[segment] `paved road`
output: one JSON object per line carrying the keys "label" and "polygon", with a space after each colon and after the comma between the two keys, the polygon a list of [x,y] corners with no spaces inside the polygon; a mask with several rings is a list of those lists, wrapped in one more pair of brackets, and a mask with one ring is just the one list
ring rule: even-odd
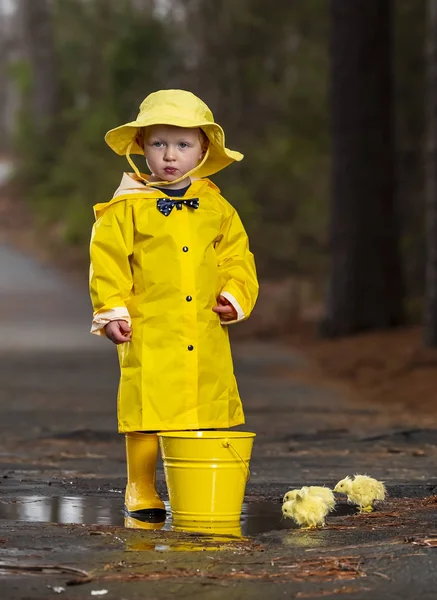
{"label": "paved road", "polygon": [[41,265],[30,257],[24,255],[7,245],[0,243],[0,326],[2,333],[0,337],[0,352],[17,351],[61,351],[102,349],[101,341],[88,334],[90,324],[90,304],[84,290],[75,288],[62,274]]}
{"label": "paved road", "polygon": [[[8,247],[0,245],[0,472],[0,562],[1,598],[6,600],[54,598],[56,585],[64,588],[59,597],[89,598],[92,590],[108,589],[107,598],[259,598],[317,598],[328,594],[341,598],[435,598],[437,557],[434,549],[421,544],[437,530],[436,500],[422,501],[436,492],[437,427],[434,419],[363,404],[334,389],[322,388],[302,383],[296,373],[305,367],[305,360],[290,349],[271,342],[248,342],[234,345],[236,369],[247,416],[246,429],[258,432],[252,463],[252,477],[247,489],[248,512],[260,509],[253,537],[228,543],[167,531],[139,531],[124,529],[119,523],[124,477],[123,439],[116,434],[115,400],[118,370],[113,346],[88,334],[90,308],[85,290],[76,289],[58,273],[42,267]],[[324,530],[309,532],[294,530],[280,522],[280,497],[290,487],[308,483],[333,485],[342,476],[361,470],[386,480],[392,498],[371,516],[355,516],[343,503]],[[20,519],[60,519],[65,507],[92,520],[96,513],[79,511],[82,503],[98,503],[105,515],[116,515],[113,525],[88,526],[29,523]],[[62,573],[61,564],[93,572],[90,580],[79,579],[82,585],[65,586],[74,575]],[[51,573],[29,575],[25,570],[26,565],[58,565]],[[162,468],[158,474],[160,493],[166,494]],[[11,571],[13,565],[19,565],[23,571]]]}

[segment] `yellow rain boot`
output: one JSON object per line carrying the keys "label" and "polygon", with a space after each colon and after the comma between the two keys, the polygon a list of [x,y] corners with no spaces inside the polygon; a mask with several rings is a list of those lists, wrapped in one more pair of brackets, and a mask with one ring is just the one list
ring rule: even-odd
{"label": "yellow rain boot", "polygon": [[[163,516],[162,518],[164,520],[159,521],[155,520],[150,520],[144,521],[130,516],[126,516],[124,522],[124,527],[130,529],[159,530],[163,528],[165,524],[165,520]],[[127,544],[127,549],[132,550],[154,550],[155,544],[149,545],[139,544],[137,540],[133,543]]]}
{"label": "yellow rain boot", "polygon": [[158,453],[158,436],[155,434],[150,434],[135,432],[130,432],[125,434],[126,443],[127,473],[128,478],[125,496],[125,509],[131,515],[136,515],[145,517],[150,516],[165,515],[165,505],[159,497],[155,488],[156,472],[156,465]]}

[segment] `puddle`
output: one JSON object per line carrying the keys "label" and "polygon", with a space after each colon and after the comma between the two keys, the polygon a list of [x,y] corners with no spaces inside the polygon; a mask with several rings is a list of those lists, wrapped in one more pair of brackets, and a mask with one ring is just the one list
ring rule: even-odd
{"label": "puddle", "polygon": [[[125,518],[122,508],[122,499],[118,497],[67,496],[61,497],[21,496],[0,502],[0,519],[33,522],[44,522],[70,524],[103,525],[109,525],[122,526],[126,525]],[[281,514],[281,504],[270,502],[252,502],[243,504],[241,519],[241,534],[246,537],[274,530],[293,529],[294,525],[290,520],[283,520]],[[166,502],[167,518],[163,525],[157,527],[158,524],[143,524],[145,529],[160,529],[164,531],[173,531],[169,504]],[[135,521],[128,526],[135,527]]]}

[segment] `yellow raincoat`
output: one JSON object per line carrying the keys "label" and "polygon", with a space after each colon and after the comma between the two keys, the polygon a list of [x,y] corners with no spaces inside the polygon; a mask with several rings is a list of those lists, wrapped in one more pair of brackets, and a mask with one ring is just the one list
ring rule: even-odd
{"label": "yellow raincoat", "polygon": [[94,309],[93,331],[101,334],[109,315],[129,319],[132,325],[132,341],[118,346],[121,374],[118,398],[119,431],[176,430],[218,428],[226,428],[244,423],[244,416],[234,375],[227,325],[221,324],[219,315],[211,311],[221,293],[237,308],[238,320],[248,318],[257,299],[258,287],[254,262],[245,231],[236,210],[220,195],[220,190],[208,179],[194,180],[183,199],[199,198],[199,208],[195,210],[183,204],[181,211],[174,208],[168,218],[157,210],[157,199],[167,197],[161,191],[145,185],[147,178],[125,173],[120,187],[110,202],[95,206],[96,222],[93,229],[91,248],[91,296]]}

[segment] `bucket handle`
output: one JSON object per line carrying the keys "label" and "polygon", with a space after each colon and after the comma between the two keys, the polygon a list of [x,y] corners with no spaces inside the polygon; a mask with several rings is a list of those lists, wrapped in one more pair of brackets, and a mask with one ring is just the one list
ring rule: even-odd
{"label": "bucket handle", "polygon": [[239,458],[240,460],[244,465],[246,469],[246,481],[250,481],[250,471],[249,462],[244,460],[239,453],[236,448],[232,445],[228,439],[226,439],[222,442],[222,446],[225,448],[229,448],[235,452]]}

